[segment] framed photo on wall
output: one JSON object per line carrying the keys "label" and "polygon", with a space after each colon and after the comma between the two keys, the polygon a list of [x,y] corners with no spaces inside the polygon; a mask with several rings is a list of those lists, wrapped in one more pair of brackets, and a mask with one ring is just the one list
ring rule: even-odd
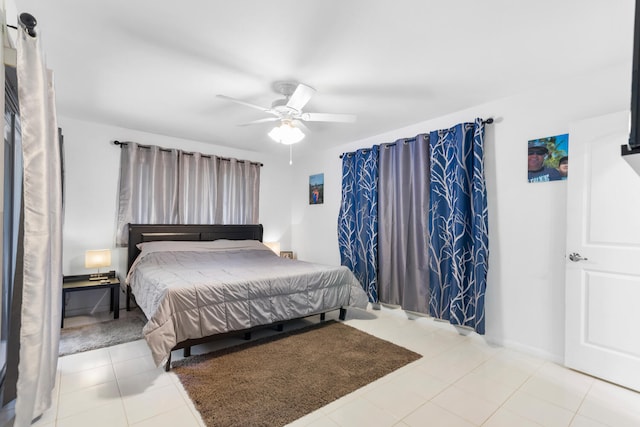
{"label": "framed photo on wall", "polygon": [[324,194],[324,173],[312,175],[309,178],[309,204],[315,205],[316,204],[323,204]]}
{"label": "framed photo on wall", "polygon": [[568,134],[563,134],[554,136],[541,138],[528,141],[528,181],[532,183],[554,181],[566,180],[568,176]]}

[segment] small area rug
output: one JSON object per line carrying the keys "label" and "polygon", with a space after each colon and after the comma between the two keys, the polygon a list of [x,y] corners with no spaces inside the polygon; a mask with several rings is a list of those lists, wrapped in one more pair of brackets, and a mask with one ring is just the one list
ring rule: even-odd
{"label": "small area rug", "polygon": [[59,352],[59,356],[63,356],[72,354],[106,347],[137,340],[143,338],[142,330],[146,321],[141,315],[127,317],[86,325],[61,329]]}
{"label": "small area rug", "polygon": [[186,389],[207,426],[283,426],[421,357],[414,352],[335,321],[329,321],[210,353],[175,361],[173,369]]}

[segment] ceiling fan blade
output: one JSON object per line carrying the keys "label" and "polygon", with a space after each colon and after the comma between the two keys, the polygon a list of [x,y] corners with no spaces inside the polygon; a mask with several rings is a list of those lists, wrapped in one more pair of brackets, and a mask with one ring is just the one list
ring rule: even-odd
{"label": "ceiling fan blade", "polygon": [[268,113],[273,113],[271,109],[263,107],[253,104],[240,100],[224,95],[218,94],[217,97],[243,105],[249,107]]}
{"label": "ceiling fan blade", "polygon": [[321,113],[304,113],[300,115],[300,119],[305,121],[328,122],[333,122],[352,123],[356,121],[356,116],[352,114],[343,114]]}
{"label": "ceiling fan blade", "polygon": [[303,107],[307,104],[310,99],[316,90],[309,86],[300,83],[290,97],[286,105],[288,107],[298,111],[301,111]]}
{"label": "ceiling fan blade", "polygon": [[271,118],[267,118],[255,120],[247,123],[239,124],[237,125],[240,126],[248,126],[256,124],[271,122],[277,121],[281,120],[277,117],[273,117]]}

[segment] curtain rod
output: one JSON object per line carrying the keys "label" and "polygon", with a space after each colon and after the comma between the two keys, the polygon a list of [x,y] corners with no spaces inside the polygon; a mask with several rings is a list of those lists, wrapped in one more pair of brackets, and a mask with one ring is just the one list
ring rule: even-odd
{"label": "curtain rod", "polygon": [[[484,124],[492,124],[494,121],[494,119],[490,117],[482,122]],[[393,143],[386,143],[378,144],[385,147],[389,147],[397,145],[394,141]],[[403,140],[408,141],[406,142],[411,141],[416,139],[416,137],[412,137],[414,138],[404,138]],[[344,153],[339,155],[339,158],[342,159],[346,153]]]}
{"label": "curtain rod", "polygon": [[[35,29],[37,22],[36,18],[32,15],[28,13],[22,13],[19,17],[20,21],[27,31],[28,34],[32,37],[36,37]],[[7,24],[5,26],[13,29],[18,30],[17,26]]]}
{"label": "curtain rod", "polygon": [[[117,140],[113,141],[114,145],[124,146],[129,144],[126,142],[121,142]],[[151,146],[147,145],[137,144],[139,148],[151,149]],[[249,161],[250,164],[258,165],[263,168],[263,163]],[[217,156],[220,160],[225,161],[229,161],[232,159],[225,157]],[[173,150],[159,147],[159,151],[170,152]],[[180,151],[185,155],[194,155],[194,153],[192,152]],[[208,158],[212,158],[212,155],[201,154],[201,157]],[[245,159],[241,161],[246,162]]]}

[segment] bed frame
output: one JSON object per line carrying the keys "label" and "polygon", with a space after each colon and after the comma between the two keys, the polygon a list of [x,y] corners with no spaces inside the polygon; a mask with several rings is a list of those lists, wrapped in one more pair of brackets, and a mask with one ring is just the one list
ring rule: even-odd
{"label": "bed frame", "polygon": [[[220,239],[237,240],[257,240],[262,242],[263,236],[263,228],[262,224],[250,225],[195,225],[173,224],[168,225],[160,224],[129,224],[128,257],[127,272],[141,251],[137,247],[138,243],[156,241],[212,241]],[[272,326],[276,327],[279,331],[283,330],[284,320],[268,325],[262,325],[243,330],[217,334],[196,339],[191,339],[177,343],[173,350],[183,349],[185,358],[191,355],[191,346],[200,344],[232,335],[244,334],[245,339],[250,339],[252,331]],[[130,312],[130,301],[133,296],[130,287],[127,283],[126,292],[126,309]],[[335,307],[340,310],[339,319],[344,321],[346,317],[346,307]],[[165,366],[165,371],[169,371],[171,364],[171,352]],[[318,313],[321,321],[325,320],[325,312]]]}

